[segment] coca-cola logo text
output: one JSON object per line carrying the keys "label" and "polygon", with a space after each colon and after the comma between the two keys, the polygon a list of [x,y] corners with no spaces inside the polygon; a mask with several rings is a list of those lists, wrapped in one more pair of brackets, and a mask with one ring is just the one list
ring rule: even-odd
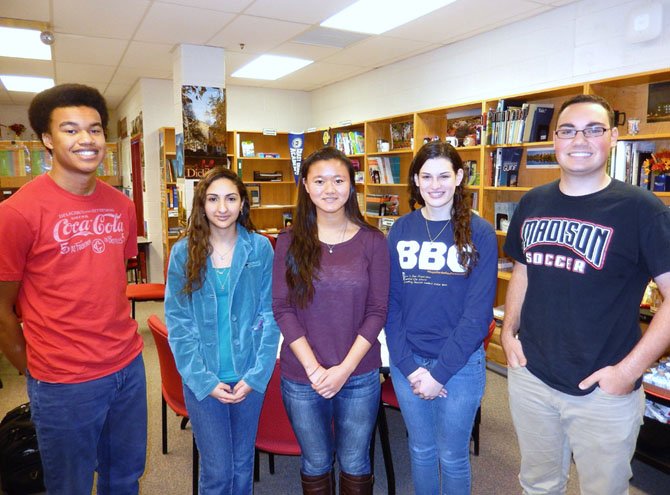
{"label": "coca-cola logo text", "polygon": [[120,214],[110,213],[99,214],[92,218],[80,217],[75,220],[65,218],[58,221],[55,225],[53,231],[54,239],[58,242],[66,242],[74,238],[116,233],[124,233],[124,227]]}

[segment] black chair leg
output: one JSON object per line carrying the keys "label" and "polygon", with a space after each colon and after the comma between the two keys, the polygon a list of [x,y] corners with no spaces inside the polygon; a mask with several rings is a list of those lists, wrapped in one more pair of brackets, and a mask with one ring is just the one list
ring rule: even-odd
{"label": "black chair leg", "polygon": [[472,433],[472,437],[474,444],[474,455],[479,457],[479,446],[480,442],[479,438],[481,418],[481,404],[477,410],[473,426]]}
{"label": "black chair leg", "polygon": [[164,455],[168,453],[167,424],[167,407],[165,399],[161,393],[161,408],[162,430],[162,452]]}
{"label": "black chair leg", "polygon": [[193,478],[192,482],[193,490],[193,495],[198,495],[199,467],[199,454],[196,443],[195,437],[193,435],[193,469],[192,467],[193,475],[192,473]]}
{"label": "black chair leg", "polygon": [[388,493],[390,495],[395,495],[395,477],[390,445],[388,425],[384,407],[381,403],[380,405],[377,418],[377,428],[379,431],[382,450],[387,479]]}
{"label": "black chair leg", "polygon": [[260,480],[259,465],[259,453],[258,449],[254,449],[254,481],[257,482]]}
{"label": "black chair leg", "polygon": [[189,417],[183,417],[181,421],[180,428],[181,430],[185,430],[186,426],[187,425],[189,421]]}
{"label": "black chair leg", "polygon": [[275,473],[275,463],[274,454],[272,453],[268,453],[269,465],[269,471],[271,475],[274,475]]}
{"label": "black chair leg", "polygon": [[132,319],[135,319],[135,300],[133,299],[131,299],[131,311]]}

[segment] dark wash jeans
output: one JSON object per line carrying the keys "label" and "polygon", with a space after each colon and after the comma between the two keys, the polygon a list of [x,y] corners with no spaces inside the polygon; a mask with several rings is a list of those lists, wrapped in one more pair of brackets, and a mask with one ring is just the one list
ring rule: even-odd
{"label": "dark wash jeans", "polygon": [[102,378],[75,384],[56,384],[37,380],[27,375],[28,394],[31,402],[31,412],[36,428],[44,472],[45,484],[49,495],[91,495],[94,471],[98,471],[97,495],[136,495],[139,490],[139,479],[144,472],[146,455],[147,423],[146,382],[143,358],[141,354],[125,368]]}
{"label": "dark wash jeans", "polygon": [[281,388],[284,404],[301,449],[301,470],[304,475],[317,476],[329,472],[333,465],[333,455],[335,451],[340,470],[348,474],[357,476],[369,474],[371,470],[369,454],[370,441],[376,422],[380,398],[380,382],[378,369],[373,371],[350,377],[339,392],[332,399],[325,399],[312,389],[311,384],[302,384],[282,378]]}

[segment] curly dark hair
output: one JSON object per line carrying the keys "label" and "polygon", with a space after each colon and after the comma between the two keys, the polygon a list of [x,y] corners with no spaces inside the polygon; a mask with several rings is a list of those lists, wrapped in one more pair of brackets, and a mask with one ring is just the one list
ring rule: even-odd
{"label": "curly dark hair", "polygon": [[[458,250],[458,261],[466,270],[466,275],[469,275],[479,259],[479,254],[472,242],[471,223],[471,201],[470,194],[466,193],[462,180],[459,185],[456,186],[452,205],[451,217],[455,243]],[[454,174],[463,169],[463,161],[454,147],[446,142],[432,141],[423,145],[414,157],[410,165],[408,178],[409,190],[409,205],[412,210],[416,209],[417,205],[426,206],[415,179],[426,161],[430,159],[444,158],[452,164]]]}
{"label": "curly dark hair", "polygon": [[300,174],[300,182],[298,186],[296,213],[292,226],[292,238],[286,255],[286,279],[292,303],[304,308],[312,299],[314,295],[314,288],[313,281],[318,277],[321,255],[321,246],[318,236],[316,208],[305,187],[304,182],[307,178],[310,167],[318,161],[337,160],[346,166],[350,182],[349,198],[344,207],[348,220],[362,228],[374,229],[376,228],[366,223],[362,215],[358,204],[354,178],[355,174],[352,162],[340,151],[332,147],[325,147],[310,154],[302,164]]}
{"label": "curly dark hair", "polygon": [[61,84],[38,93],[32,100],[28,111],[30,124],[38,138],[41,139],[44,133],[48,133],[53,110],[57,108],[82,106],[93,108],[99,113],[103,130],[106,134],[109,117],[105,99],[97,89],[81,84]]}
{"label": "curly dark hair", "polygon": [[195,189],[191,214],[189,218],[186,233],[188,240],[188,256],[185,268],[186,283],[183,289],[184,293],[191,294],[202,287],[206,268],[207,258],[212,254],[212,248],[209,242],[210,230],[209,221],[206,216],[205,209],[206,192],[212,183],[220,179],[226,179],[232,182],[236,187],[243,204],[242,208],[236,222],[251,232],[257,230],[250,218],[249,196],[246,187],[236,173],[224,167],[215,167],[208,172],[198,183]]}

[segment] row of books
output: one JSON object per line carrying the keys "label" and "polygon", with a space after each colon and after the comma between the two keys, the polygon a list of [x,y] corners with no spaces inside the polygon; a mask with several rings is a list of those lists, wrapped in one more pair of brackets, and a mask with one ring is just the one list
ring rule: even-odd
{"label": "row of books", "polygon": [[24,146],[20,146],[13,150],[0,150],[0,176],[11,177],[21,177],[29,175],[39,175],[51,169],[51,155],[46,150],[36,149],[31,150]]}
{"label": "row of books", "polygon": [[550,103],[531,103],[501,99],[496,109],[489,109],[485,116],[486,124],[486,141],[488,145],[517,144],[515,143],[545,141],[549,140],[549,130],[554,111],[554,105]]}
{"label": "row of books", "polygon": [[495,187],[513,187],[518,185],[518,175],[521,161],[523,154],[523,147],[505,147],[503,148],[497,148],[493,154],[493,165],[491,168],[491,184]]}
{"label": "row of books", "polygon": [[377,184],[397,184],[401,183],[400,170],[400,157],[396,156],[373,156],[368,158],[368,170],[370,183]]}
{"label": "row of books", "polygon": [[654,179],[653,174],[648,174],[643,165],[645,160],[649,159],[654,152],[658,149],[666,149],[670,148],[670,141],[666,140],[660,141],[619,141],[616,146],[611,150],[608,166],[608,172],[611,177],[648,190],[653,190]]}
{"label": "row of books", "polygon": [[166,207],[170,209],[179,208],[179,192],[177,187],[168,187],[166,191]]}
{"label": "row of books", "polygon": [[367,194],[365,200],[365,212],[367,215],[382,216],[399,216],[399,198],[398,194]]}
{"label": "row of books", "polygon": [[365,145],[364,134],[359,131],[350,131],[348,132],[338,132],[333,135],[333,146],[342,152],[347,155],[360,154],[365,154]]}

